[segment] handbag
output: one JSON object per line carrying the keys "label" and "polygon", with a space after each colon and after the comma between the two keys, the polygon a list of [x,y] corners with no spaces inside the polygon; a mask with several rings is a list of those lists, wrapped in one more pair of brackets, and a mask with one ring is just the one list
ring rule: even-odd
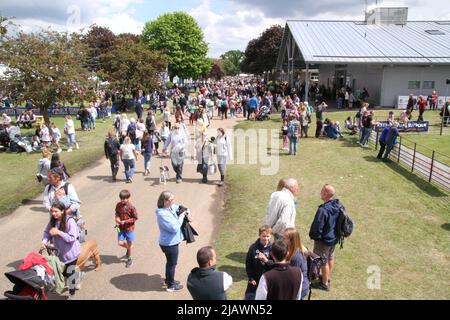
{"label": "handbag", "polygon": [[215,163],[214,162],[213,160],[208,166],[208,172],[210,175],[214,175],[217,171],[217,168]]}

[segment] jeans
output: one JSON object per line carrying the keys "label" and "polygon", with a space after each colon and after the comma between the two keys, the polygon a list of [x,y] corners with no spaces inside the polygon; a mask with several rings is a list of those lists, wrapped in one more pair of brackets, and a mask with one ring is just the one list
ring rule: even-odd
{"label": "jeans", "polygon": [[153,156],[149,153],[145,153],[143,154],[144,156],[144,170],[148,170],[150,169],[151,161],[151,156]]}
{"label": "jeans", "polygon": [[289,154],[296,154],[297,152],[297,148],[298,138],[294,137],[290,137],[292,138],[289,138],[290,143],[289,146]]}
{"label": "jeans", "polygon": [[181,180],[182,178],[183,166],[183,162],[180,164],[176,166],[175,166],[173,162],[172,161],[172,166],[174,171],[176,174],[176,178],[177,180]]}
{"label": "jeans", "polygon": [[237,109],[234,108],[230,109],[230,113],[231,117],[234,117],[236,114],[236,110]]}
{"label": "jeans", "polygon": [[109,157],[111,168],[112,175],[113,179],[115,179],[117,175],[119,168],[119,158],[118,154],[117,154]]}
{"label": "jeans", "polygon": [[125,168],[125,175],[127,180],[132,178],[134,176],[135,166],[135,160],[133,159],[123,159],[123,161]]}
{"label": "jeans", "polygon": [[161,249],[165,255],[166,256],[165,275],[166,280],[165,281],[168,287],[175,285],[175,271],[177,263],[179,252],[179,244],[172,246],[164,246],[160,245]]}
{"label": "jeans", "polygon": [[383,157],[383,161],[387,161],[390,153],[392,150],[394,146],[395,145],[390,144],[392,145],[386,145],[386,149],[385,153]]}
{"label": "jeans", "polygon": [[361,141],[360,141],[362,145],[366,145],[368,142],[371,132],[372,129],[370,128],[363,127],[363,132],[362,136]]}
{"label": "jeans", "polygon": [[75,134],[73,133],[71,134],[67,134],[67,138],[68,148],[71,148],[72,146],[72,144],[76,143],[75,136]]}

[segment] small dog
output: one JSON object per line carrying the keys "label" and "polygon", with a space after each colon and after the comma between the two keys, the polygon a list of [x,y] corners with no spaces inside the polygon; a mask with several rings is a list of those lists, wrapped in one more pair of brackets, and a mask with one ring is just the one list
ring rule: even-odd
{"label": "small dog", "polygon": [[169,178],[169,168],[167,166],[164,166],[160,167],[160,183],[164,183],[164,186]]}
{"label": "small dog", "polygon": [[81,251],[77,261],[77,267],[81,270],[89,260],[92,260],[95,264],[95,271],[99,271],[101,266],[101,262],[97,242],[94,240],[91,240],[84,242],[81,247]]}

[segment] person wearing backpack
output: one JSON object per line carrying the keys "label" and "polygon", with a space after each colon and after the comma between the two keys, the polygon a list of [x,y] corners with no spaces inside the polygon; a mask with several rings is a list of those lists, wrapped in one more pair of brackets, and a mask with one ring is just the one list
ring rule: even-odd
{"label": "person wearing backpack", "polygon": [[338,243],[339,239],[337,232],[337,225],[342,206],[338,199],[333,199],[335,193],[335,189],[332,185],[325,184],[321,190],[321,198],[324,202],[318,209],[310,228],[309,236],[314,242],[314,247],[313,252],[322,257],[324,264],[321,268],[322,280],[317,283],[311,284],[311,287],[322,290],[329,291],[331,282],[331,274],[334,264],[334,255],[335,245]]}
{"label": "person wearing backpack", "polygon": [[66,210],[67,215],[72,216],[79,216],[79,211],[81,202],[73,185],[68,183],[63,180],[64,173],[62,169],[58,168],[54,168],[48,171],[48,178],[49,184],[44,190],[44,197],[43,204],[46,209],[50,211],[51,208],[54,203],[59,202],[61,196],[57,193],[59,189],[63,189],[65,194],[70,200],[70,206]]}
{"label": "person wearing backpack", "polygon": [[116,181],[116,177],[118,173],[119,167],[119,158],[120,146],[119,142],[112,132],[110,131],[108,134],[104,144],[104,150],[106,158],[110,160],[110,161],[112,176],[113,181]]}
{"label": "person wearing backpack", "polygon": [[288,131],[289,145],[289,155],[297,155],[298,134],[299,133],[300,123],[295,117],[291,116],[290,117],[289,116],[290,120],[288,127]]}

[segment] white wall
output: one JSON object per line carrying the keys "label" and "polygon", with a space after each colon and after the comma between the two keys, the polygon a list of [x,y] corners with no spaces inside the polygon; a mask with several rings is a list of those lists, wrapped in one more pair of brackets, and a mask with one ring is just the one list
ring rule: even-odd
{"label": "white wall", "polygon": [[[429,89],[423,89],[423,81],[435,81],[435,85],[438,95],[441,96],[450,95],[450,85],[446,85],[446,79],[450,77],[450,66],[442,66],[436,65],[431,67],[429,66],[385,66],[382,87],[382,93],[381,106],[396,106],[397,102],[398,96],[408,96],[408,94],[429,96],[433,90]],[[421,88],[417,90],[408,89],[408,81],[421,81]],[[449,94],[446,93],[448,89]]]}

